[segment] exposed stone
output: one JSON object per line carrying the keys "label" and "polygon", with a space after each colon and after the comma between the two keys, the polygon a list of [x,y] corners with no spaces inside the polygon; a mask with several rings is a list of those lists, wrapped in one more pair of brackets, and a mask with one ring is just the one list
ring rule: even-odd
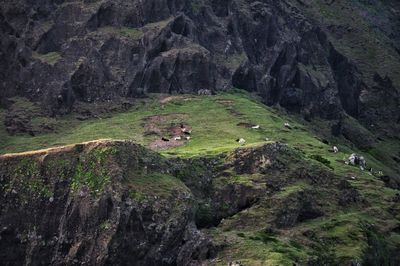
{"label": "exposed stone", "polygon": [[[188,189],[178,179],[176,188],[159,194],[150,190],[146,195],[131,189],[130,182],[144,173],[164,174],[166,165],[159,156],[139,146],[129,142],[116,142],[98,141],[81,145],[37,152],[30,155],[10,156],[0,157],[1,194],[0,205],[2,211],[0,218],[1,231],[0,256],[5,264],[19,265],[28,262],[35,264],[98,264],[103,265],[128,264],[134,261],[136,265],[187,265],[198,260],[206,259],[212,247],[208,238],[195,227],[192,218],[192,196]],[[28,178],[24,173],[31,173]],[[11,192],[18,189],[18,193]],[[136,189],[147,188],[143,186]]]}
{"label": "exposed stone", "polygon": [[[366,124],[377,123],[384,117],[386,122],[399,120],[399,92],[389,77],[375,76],[375,86],[367,86],[355,64],[339,52],[328,39],[327,34],[293,1],[248,1],[243,5],[240,0],[221,1],[207,0],[194,4],[180,0],[125,1],[77,2],[65,4],[61,1],[55,2],[28,3],[22,0],[3,4],[0,11],[0,24],[3,34],[0,48],[1,64],[0,102],[4,103],[7,97],[18,95],[39,101],[49,114],[70,112],[80,102],[92,103],[113,100],[119,97],[143,97],[147,92],[210,93],[234,86],[259,93],[267,104],[284,107],[289,111],[303,113],[311,122],[313,115],[331,119],[338,119],[345,113],[362,121]],[[343,132],[350,138],[355,134]]]}

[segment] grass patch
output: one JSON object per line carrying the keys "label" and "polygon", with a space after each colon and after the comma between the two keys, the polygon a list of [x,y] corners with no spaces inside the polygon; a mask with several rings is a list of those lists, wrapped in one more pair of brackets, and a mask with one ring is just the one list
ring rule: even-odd
{"label": "grass patch", "polygon": [[146,195],[139,191],[131,190],[129,193],[130,198],[140,203],[141,202],[142,202],[146,199]]}
{"label": "grass patch", "polygon": [[314,154],[310,156],[310,158],[315,160],[323,164],[329,168],[333,169],[329,160],[326,159],[320,155],[316,154]]}
{"label": "grass patch", "polygon": [[103,230],[107,230],[111,229],[112,225],[110,221],[104,221],[104,222],[100,224],[100,229]]}
{"label": "grass patch", "polygon": [[184,191],[189,192],[189,189],[177,178],[169,175],[158,173],[150,173],[150,174],[134,176],[130,177],[127,181],[130,191],[130,197],[136,200],[141,201],[150,196],[155,196],[164,198],[168,198],[174,195],[179,191]]}
{"label": "grass patch", "polygon": [[58,52],[52,52],[45,54],[40,54],[36,52],[33,52],[32,57],[39,60],[43,63],[49,64],[51,65],[55,65],[61,58],[61,54]]}
{"label": "grass patch", "polygon": [[191,0],[190,6],[191,4],[191,11],[194,12],[192,13],[196,15],[200,12],[201,4],[199,1],[200,0]]}
{"label": "grass patch", "polygon": [[13,168],[15,169],[13,174],[9,180],[2,180],[1,186],[1,190],[6,194],[16,194],[18,198],[22,204],[28,204],[31,199],[43,197],[51,197],[53,194],[52,189],[50,185],[48,180],[42,178],[41,173],[41,163],[37,159],[33,158],[22,158]]}
{"label": "grass patch", "polygon": [[[76,120],[73,114],[52,121],[57,132],[40,134],[33,137],[25,135],[11,136],[6,132],[4,124],[0,124],[0,153],[20,152],[30,150],[35,150],[60,145],[76,143],[98,139],[122,139],[133,140],[140,144],[147,145],[159,137],[145,135],[144,119],[150,116],[183,113],[184,116],[171,116],[173,119],[163,121],[165,127],[174,124],[185,123],[192,127],[191,139],[181,146],[162,151],[162,155],[185,157],[208,156],[229,152],[241,146],[235,140],[239,138],[245,138],[247,147],[260,145],[274,141],[284,142],[319,161],[334,169],[335,173],[342,176],[353,175],[359,176],[370,180],[369,176],[355,167],[347,166],[340,162],[346,159],[351,153],[359,151],[340,145],[340,153],[332,153],[329,146],[321,142],[307,127],[296,121],[295,117],[290,117],[262,104],[259,99],[243,91],[235,91],[231,93],[225,93],[215,96],[192,96],[182,95],[173,100],[166,103],[160,104],[160,95],[153,95],[142,104],[137,104],[134,110],[130,110],[124,113],[116,113],[107,118],[82,121]],[[378,170],[385,168],[375,157],[377,152],[373,151],[373,156],[363,153],[369,165]],[[254,129],[236,126],[241,123],[260,125],[260,129]],[[289,122],[292,126],[291,130],[284,127],[284,122]],[[0,117],[4,118],[5,112],[0,110]],[[247,181],[238,177],[238,181]],[[399,147],[394,145],[388,145],[392,147]],[[314,160],[310,158],[310,163]]]}
{"label": "grass patch", "polygon": [[304,190],[308,188],[310,186],[304,182],[297,182],[297,183],[286,186],[283,190],[275,195],[276,198],[281,199],[286,198],[290,195]]}
{"label": "grass patch", "polygon": [[108,33],[115,34],[134,40],[140,40],[143,36],[144,34],[142,30],[137,28],[123,27],[114,27],[109,26],[99,29],[102,31]]}
{"label": "grass patch", "polygon": [[226,265],[232,261],[240,261],[245,265],[255,266],[256,265],[291,265],[298,264],[302,265],[307,263],[307,254],[305,249],[297,243],[293,244],[293,241],[280,239],[262,232],[236,232],[238,231],[225,232],[220,236],[220,232],[214,231],[212,232],[214,239],[230,239],[232,246],[228,249],[223,249],[218,255],[217,259]]}
{"label": "grass patch", "polygon": [[76,168],[75,173],[71,181],[71,191],[77,191],[84,186],[88,188],[95,195],[99,193],[104,189],[106,185],[110,184],[111,180],[110,168],[107,164],[107,161],[111,155],[115,153],[114,149],[107,148],[105,149],[96,149],[82,156]]}
{"label": "grass patch", "polygon": [[[379,195],[383,193],[374,189],[377,184],[382,185],[381,181],[355,167],[346,165],[342,162],[353,152],[360,153],[356,150],[343,145],[339,145],[340,153],[329,152],[331,147],[321,142],[308,128],[297,121],[295,117],[290,117],[262,104],[259,99],[243,91],[235,91],[231,93],[225,93],[215,96],[205,96],[181,95],[166,103],[160,103],[160,95],[153,95],[143,103],[136,105],[134,110],[130,110],[124,113],[116,113],[107,118],[82,121],[76,120],[73,114],[54,120],[56,132],[40,134],[33,137],[25,135],[10,136],[6,131],[4,124],[0,124],[0,153],[19,152],[88,141],[96,139],[123,139],[132,140],[143,145],[147,145],[159,137],[155,136],[146,136],[145,119],[155,115],[186,114],[182,116],[171,115],[172,119],[163,121],[163,126],[167,127],[172,124],[186,123],[192,127],[191,139],[181,146],[161,151],[164,156],[183,157],[212,156],[217,154],[229,152],[241,146],[235,140],[239,138],[245,138],[247,147],[261,145],[274,141],[283,142],[305,154],[310,164],[317,160],[329,167],[339,176],[357,176],[356,180],[352,181],[357,188],[361,189],[367,193],[376,194],[376,203],[380,202]],[[390,173],[390,168],[386,167],[375,157],[380,154],[375,151],[370,151],[371,154],[361,153],[367,160],[367,164],[375,169]],[[230,182],[246,183],[251,184],[251,179],[246,176],[236,176],[218,180],[223,183]],[[397,146],[392,143],[388,145],[379,145],[392,154]],[[260,125],[260,129],[254,129],[237,126],[241,123]],[[284,127],[284,122],[289,122],[292,126],[291,130]],[[0,116],[4,119],[5,111],[0,109]],[[190,175],[197,169],[188,169]]]}
{"label": "grass patch", "polygon": [[[367,247],[368,238],[360,224],[366,220],[385,225],[386,220],[394,224],[393,218],[386,214],[391,204],[387,204],[395,195],[397,191],[383,187],[383,182],[356,167],[346,165],[342,162],[353,152],[360,152],[339,142],[340,153],[329,152],[331,147],[321,142],[301,120],[263,105],[259,99],[243,91],[234,91],[213,96],[180,95],[167,102],[160,102],[161,95],[153,95],[127,112],[111,114],[108,118],[80,121],[74,118],[74,114],[56,119],[57,132],[41,134],[34,137],[28,136],[9,136],[6,132],[3,124],[0,124],[0,153],[14,152],[44,148],[56,145],[82,142],[97,139],[130,139],[146,146],[160,136],[146,136],[145,119],[156,115],[172,117],[160,122],[165,127],[182,123],[190,125],[192,129],[191,139],[181,146],[162,151],[165,156],[191,158],[193,163],[188,167],[180,170],[177,178],[167,174],[142,172],[129,174],[125,181],[129,191],[129,197],[139,203],[152,199],[169,199],[179,192],[190,192],[181,180],[195,183],[199,176],[208,174],[207,169],[202,163],[196,163],[197,157],[207,157],[229,152],[241,146],[235,140],[243,137],[246,141],[245,147],[251,147],[273,142],[284,142],[302,154],[304,164],[316,165],[317,161],[329,167],[336,175],[335,179],[355,176],[356,180],[349,180],[352,186],[358,189],[362,197],[368,200],[368,206],[361,211],[352,211],[344,214],[335,210],[335,217],[326,216],[302,222],[298,229],[308,229],[314,232],[318,239],[310,238],[311,244],[303,245],[299,238],[265,234],[262,230],[270,214],[265,206],[258,204],[226,220],[217,234],[231,240],[228,248],[217,255],[224,261],[240,260],[246,265],[282,265],[305,264],[310,256],[320,257],[331,264],[339,264],[350,259],[360,259]],[[100,150],[83,155],[74,173],[69,175],[68,165],[62,167],[69,176],[73,176],[71,186],[75,191],[83,186],[89,187],[92,192],[101,191],[111,182],[111,167],[109,158],[113,151]],[[227,171],[226,175],[213,180],[215,186],[223,186],[227,184],[260,185],[260,175],[240,175]],[[295,182],[273,196],[279,199],[288,197],[292,194],[307,189],[310,185],[305,182]],[[213,215],[210,206],[205,203],[199,205],[196,214],[196,220],[206,225],[211,223]],[[375,170],[385,167],[378,157],[382,154],[379,150],[370,150],[369,154],[361,153]],[[29,163],[20,169],[21,173],[34,177],[38,174],[36,166]],[[41,183],[32,183],[31,188],[40,194],[49,195]],[[243,229],[236,231],[235,222],[240,225],[235,219],[246,219],[250,224],[242,224]],[[261,126],[258,130],[237,125],[241,123]],[[297,163],[282,156],[283,163],[293,166]],[[383,146],[388,151],[394,151],[398,146],[392,144]],[[317,255],[309,251],[310,245],[316,245]],[[291,123],[292,129],[284,128],[284,122]],[[397,234],[392,237],[395,244],[400,241]],[[4,118],[5,111],[0,109],[0,117]],[[333,257],[339,260],[330,261]],[[328,195],[321,195],[321,199]],[[172,114],[185,114],[180,116]]]}
{"label": "grass patch", "polygon": [[252,186],[253,182],[254,179],[258,179],[258,176],[256,175],[235,175],[231,176],[227,176],[229,177],[223,176],[219,177],[213,180],[213,186],[217,187],[221,187],[230,184],[238,184],[246,186]]}

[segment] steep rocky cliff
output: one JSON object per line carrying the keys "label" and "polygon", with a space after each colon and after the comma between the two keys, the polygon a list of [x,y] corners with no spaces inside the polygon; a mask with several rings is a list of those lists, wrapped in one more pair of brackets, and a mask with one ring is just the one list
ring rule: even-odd
{"label": "steep rocky cliff", "polygon": [[[181,159],[167,159],[132,142],[103,140],[28,153],[4,155],[0,157],[0,237],[0,257],[3,265],[217,265],[240,259],[247,265],[293,264],[308,265],[334,264],[349,265],[363,262],[367,265],[396,265],[399,261],[399,247],[389,236],[399,228],[395,218],[399,216],[398,196],[386,196],[378,199],[365,197],[371,192],[365,187],[355,185],[345,177],[336,175],[328,168],[306,159],[302,153],[282,144],[273,143],[256,147],[239,149],[233,152],[205,158]],[[377,218],[375,209],[370,207],[384,206],[379,211],[384,220]],[[373,180],[375,188],[383,189],[383,184]],[[351,210],[352,215],[342,214],[342,210]],[[259,250],[261,244],[265,249]]]}
{"label": "steep rocky cliff", "polygon": [[104,265],[129,265],[133,263],[137,265],[186,265],[192,260],[205,258],[208,252],[209,241],[196,229],[193,219],[193,210],[194,198],[190,191],[182,182],[168,174],[165,159],[133,143],[98,141],[59,149],[15,156],[8,156],[1,158],[1,194],[0,198],[1,212],[1,260],[3,265],[66,265]]}
{"label": "steep rocky cliff", "polygon": [[[400,265],[400,138],[400,3],[393,0],[93,0],[1,0],[0,5],[0,171],[0,265]],[[349,156],[356,153],[367,161],[367,165],[351,165]],[[54,146],[59,148],[5,154]],[[72,144],[102,138],[127,140],[102,140]],[[244,141],[242,147],[235,139]]]}
{"label": "steep rocky cliff", "polygon": [[39,102],[50,114],[70,112],[77,102],[100,102],[116,100],[121,96],[138,97],[150,92],[193,93],[203,89],[218,91],[236,87],[259,93],[267,104],[281,106],[291,111],[303,113],[309,120],[314,116],[332,119],[342,118],[345,113],[362,121],[365,126],[385,124],[385,128],[399,126],[399,93],[400,59],[398,43],[399,37],[399,4],[395,1],[334,1],[311,0],[303,1],[204,0],[98,1],[22,1],[3,1],[0,11],[1,41],[0,50],[1,64],[0,101],[6,105],[8,96],[21,95]]}

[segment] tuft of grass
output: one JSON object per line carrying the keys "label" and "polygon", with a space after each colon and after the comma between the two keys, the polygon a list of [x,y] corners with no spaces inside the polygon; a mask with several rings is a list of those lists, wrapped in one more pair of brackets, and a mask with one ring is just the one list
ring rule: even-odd
{"label": "tuft of grass", "polygon": [[142,202],[146,199],[146,195],[141,192],[133,190],[132,189],[129,193],[130,198],[140,203],[141,202]]}
{"label": "tuft of grass", "polygon": [[107,230],[111,229],[112,225],[110,221],[107,220],[100,224],[100,229],[103,230]]}
{"label": "tuft of grass", "polygon": [[142,30],[138,28],[122,27],[114,27],[108,26],[100,29],[101,31],[113,34],[115,34],[134,40],[140,40],[143,36],[144,34]]}
{"label": "tuft of grass", "polygon": [[51,65],[55,65],[61,58],[61,54],[58,52],[52,52],[45,54],[40,54],[36,52],[33,52],[32,57],[39,60],[44,63]]}
{"label": "tuft of grass", "polygon": [[143,36],[143,32],[139,29],[134,28],[122,27],[120,30],[120,34],[126,37],[137,40],[137,39],[141,39]]}
{"label": "tuft of grass", "polygon": [[197,15],[200,11],[201,5],[199,1],[200,0],[191,0],[190,5],[191,5],[191,9],[193,13],[193,14]]}

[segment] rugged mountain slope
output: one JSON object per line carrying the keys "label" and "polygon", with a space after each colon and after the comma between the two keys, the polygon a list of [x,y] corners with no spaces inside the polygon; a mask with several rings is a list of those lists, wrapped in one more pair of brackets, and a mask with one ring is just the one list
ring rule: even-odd
{"label": "rugged mountain slope", "polygon": [[[141,143],[154,149],[162,149],[163,157],[131,142],[105,140],[41,151],[2,155],[0,159],[0,197],[1,259],[10,265],[21,264],[73,264],[81,262],[120,265],[132,264],[134,260],[137,265],[183,265],[200,263],[204,265],[224,265],[239,259],[244,265],[341,264],[362,263],[380,265],[397,264],[400,245],[398,200],[400,184],[398,167],[390,156],[396,156],[398,143],[382,141],[383,146],[369,152],[363,152],[341,139],[328,139],[340,147],[338,153],[331,152],[328,140],[315,136],[308,123],[265,106],[244,92],[214,96],[158,96],[141,106],[123,113],[115,113],[110,117],[79,121],[72,117],[57,121],[57,133],[43,133],[36,136],[7,136],[4,128],[0,130],[2,153],[77,142],[87,139],[105,137],[137,139]],[[162,136],[173,138],[176,127],[180,130],[181,123],[193,130],[190,140],[178,142],[178,146],[155,147]],[[373,171],[363,171],[358,167],[345,164],[345,160],[354,152],[363,154]],[[237,137],[244,137],[248,144],[237,150]],[[291,129],[283,127],[285,122],[290,122]],[[250,128],[257,123],[261,126],[257,129]]]}
{"label": "rugged mountain slope", "polygon": [[52,114],[69,112],[77,101],[92,102],[115,100],[120,96],[139,96],[147,92],[196,92],[204,88],[213,91],[222,90],[233,86],[260,93],[267,104],[282,106],[292,111],[304,113],[309,119],[314,116],[339,119],[345,113],[361,120],[367,126],[384,124],[386,128],[398,127],[400,59],[398,43],[399,6],[396,1],[377,1],[366,3],[362,1],[262,1],[236,0],[214,1],[210,0],[174,1],[159,0],[143,1],[21,1],[3,1],[0,14],[1,28],[1,99],[4,104],[9,96],[18,95],[41,101],[46,110]]}
{"label": "rugged mountain slope", "polygon": [[30,265],[73,265],[90,264],[127,265],[133,261],[136,265],[185,265],[193,259],[202,259],[207,253],[209,244],[203,234],[196,230],[192,217],[193,198],[190,192],[181,181],[168,175],[165,160],[139,146],[126,142],[94,142],[59,149],[18,156],[1,158],[1,256],[2,265],[20,265],[26,263]]}
{"label": "rugged mountain slope", "polygon": [[[398,218],[398,193],[383,187],[383,183],[361,173],[358,181],[336,174],[322,164],[307,159],[302,153],[282,144],[276,143],[239,149],[233,152],[205,158],[179,159],[166,159],[131,142],[111,141],[97,141],[66,147],[0,157],[0,223],[1,227],[0,256],[3,265],[76,265],[84,263],[91,265],[211,265],[240,260],[246,265],[290,265],[294,263],[314,265],[329,264],[349,265],[363,262],[367,265],[395,265],[399,263]],[[362,184],[374,183],[374,187],[384,191],[377,199],[371,196],[372,191]]]}
{"label": "rugged mountain slope", "polygon": [[[399,90],[400,84],[400,4],[394,0],[285,0],[281,1],[265,0],[116,0],[3,0],[0,4],[0,120],[0,253],[0,264],[11,265],[225,265],[237,260],[236,265],[400,265],[400,165],[399,141],[400,121]],[[368,170],[347,164],[351,153],[364,155]],[[103,138],[135,140],[131,141],[103,140],[80,144],[76,143]],[[246,145],[238,149],[237,138],[246,138]],[[59,148],[14,154],[4,154],[53,147]],[[339,153],[330,152],[333,145],[339,146]],[[190,137],[182,132],[182,128],[191,130]]]}

